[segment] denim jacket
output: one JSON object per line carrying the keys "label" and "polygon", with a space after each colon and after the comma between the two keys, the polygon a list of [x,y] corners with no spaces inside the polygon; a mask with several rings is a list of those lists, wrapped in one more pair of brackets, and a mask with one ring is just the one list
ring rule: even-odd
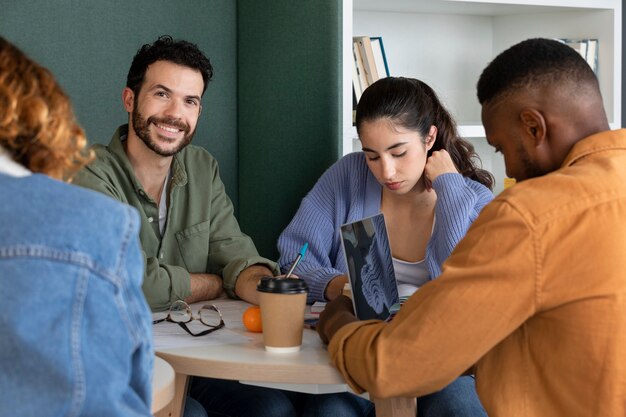
{"label": "denim jacket", "polygon": [[135,210],[102,195],[37,174],[17,177],[0,173],[0,330],[0,416],[150,416],[152,366],[153,358],[150,312],[141,291],[143,262],[138,239],[139,219]]}

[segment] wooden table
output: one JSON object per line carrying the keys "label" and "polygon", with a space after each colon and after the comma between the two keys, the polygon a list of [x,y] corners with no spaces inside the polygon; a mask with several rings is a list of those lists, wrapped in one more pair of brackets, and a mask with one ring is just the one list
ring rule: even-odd
{"label": "wooden table", "polygon": [[[314,330],[304,329],[303,343],[300,351],[295,353],[271,353],[264,350],[261,334],[247,332],[241,322],[241,314],[249,304],[241,301],[222,299],[211,302],[223,311],[227,328],[240,333],[251,339],[244,342],[200,347],[183,347],[157,350],[156,354],[167,361],[175,369],[175,396],[173,401],[156,416],[181,417],[188,386],[189,376],[197,376],[235,380],[250,384],[308,393],[328,393],[350,391],[339,372],[331,365],[326,348]],[[398,398],[386,400],[371,399],[375,402],[377,417],[400,416],[414,417],[416,413],[415,399]]]}
{"label": "wooden table", "polygon": [[175,395],[175,372],[171,365],[159,357],[156,357],[154,361],[152,384],[152,403],[151,412],[155,413],[161,410],[170,403],[171,403]]}

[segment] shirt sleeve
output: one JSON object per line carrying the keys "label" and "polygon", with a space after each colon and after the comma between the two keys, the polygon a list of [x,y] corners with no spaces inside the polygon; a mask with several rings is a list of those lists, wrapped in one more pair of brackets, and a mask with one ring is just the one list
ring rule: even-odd
{"label": "shirt sleeve", "polygon": [[437,278],[441,273],[441,266],[451,253],[457,244],[465,235],[470,225],[475,221],[483,207],[493,199],[493,194],[488,188],[477,182],[456,173],[449,173],[438,176],[433,183],[433,188],[437,194],[437,202],[435,208],[435,223],[433,233],[427,248],[427,261],[431,279]]}
{"label": "shirt sleeve", "polygon": [[224,185],[220,178],[217,163],[213,167],[211,189],[211,211],[210,228],[209,259],[208,272],[221,275],[223,279],[223,286],[230,297],[236,298],[235,289],[236,280],[241,272],[247,267],[260,264],[267,266],[275,275],[279,272],[277,264],[259,255],[251,238],[242,232],[235,217],[232,203],[225,191]]}
{"label": "shirt sleeve", "polygon": [[183,300],[191,295],[190,273],[184,268],[172,265],[160,264],[156,257],[147,257],[145,252],[142,251],[145,262],[145,273],[142,288],[144,294],[149,305],[153,311],[162,311],[168,309],[171,304],[178,300]]}
{"label": "shirt sleeve", "polygon": [[281,272],[286,273],[296,258],[304,243],[308,242],[308,248],[304,259],[299,263],[293,273],[306,281],[309,288],[308,298],[307,302],[325,301],[324,293],[327,285],[334,277],[345,274],[337,266],[340,249],[336,242],[337,226],[335,220],[337,207],[334,193],[341,188],[335,177],[338,175],[335,168],[331,168],[319,180],[303,200],[298,210],[291,221],[278,238],[277,244],[280,255],[278,262]]}
{"label": "shirt sleeve", "polygon": [[[156,257],[149,257],[142,251],[145,271],[142,289],[150,308],[154,311],[166,310],[172,302],[184,299],[191,295],[190,282],[190,275],[185,269],[179,266],[160,264]],[[128,204],[128,200],[121,185],[116,187],[116,181],[105,172],[91,166],[87,166],[75,177],[74,184],[97,191],[119,201]]]}
{"label": "shirt sleeve", "polygon": [[329,344],[329,353],[333,362],[353,389],[358,392],[367,391],[378,398],[421,396],[441,389],[475,364],[484,355],[521,325],[536,309],[537,258],[536,239],[528,222],[512,207],[506,203],[498,202],[487,206],[444,265],[442,276],[425,285],[405,303],[395,318],[389,323],[370,321],[351,323],[336,333]]}

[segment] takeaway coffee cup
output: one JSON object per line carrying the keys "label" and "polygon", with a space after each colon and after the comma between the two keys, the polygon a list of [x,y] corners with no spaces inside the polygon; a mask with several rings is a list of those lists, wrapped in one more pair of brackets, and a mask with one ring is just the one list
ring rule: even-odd
{"label": "takeaway coffee cup", "polygon": [[306,282],[296,278],[284,278],[262,277],[256,289],[259,293],[263,332],[263,340],[266,350],[272,352],[294,352],[299,351],[302,342],[304,317],[308,288]]}

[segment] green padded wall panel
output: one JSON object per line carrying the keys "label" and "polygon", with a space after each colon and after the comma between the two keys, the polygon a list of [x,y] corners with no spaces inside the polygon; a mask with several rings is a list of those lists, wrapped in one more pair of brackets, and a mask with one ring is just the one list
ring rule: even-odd
{"label": "green padded wall panel", "polygon": [[187,0],[183,1],[151,0],[54,0],[2,1],[0,3],[0,35],[5,37],[53,72],[72,100],[79,120],[85,129],[90,142],[108,143],[116,127],[128,120],[121,103],[121,92],[125,84],[126,75],[134,54],[141,45],[152,42],[160,35],[167,34],[196,43],[209,57],[215,69],[215,76],[203,99],[203,109],[194,143],[208,149],[218,160],[227,191],[237,203],[237,137],[236,2],[232,0]]}
{"label": "green padded wall panel", "polygon": [[341,49],[341,2],[336,0],[275,0],[271,1],[239,0],[238,5],[238,45],[239,209],[239,218],[242,229],[252,237],[262,255],[273,259],[277,258],[276,239],[296,211],[302,199],[325,169],[339,157],[341,129]]}

